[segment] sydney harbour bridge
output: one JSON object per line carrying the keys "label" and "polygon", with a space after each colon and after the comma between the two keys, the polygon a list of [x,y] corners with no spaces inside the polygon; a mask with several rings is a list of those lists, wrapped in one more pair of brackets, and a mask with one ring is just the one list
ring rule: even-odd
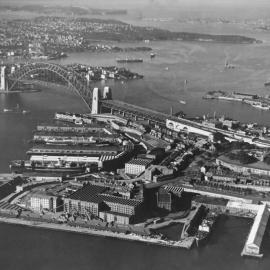
{"label": "sydney harbour bridge", "polygon": [[[89,82],[85,76],[77,72],[72,68],[48,62],[40,62],[36,63],[25,64],[14,70],[10,74],[7,79],[9,87],[7,92],[14,91],[19,83],[22,81],[34,79],[33,83],[39,78],[39,75],[43,75],[42,80],[55,83],[58,82],[60,77],[62,84],[64,83],[78,94],[91,110],[92,104],[92,100],[93,94],[91,82]],[[98,100],[100,112],[109,112],[112,114],[120,115],[127,119],[146,120],[151,124],[158,127],[162,130],[166,127],[168,122],[174,122],[175,125],[182,130],[187,130],[196,133],[206,135],[216,132],[216,130],[210,127],[206,127],[199,123],[190,120],[159,112],[150,109],[127,103],[122,101],[109,99],[101,99]],[[234,132],[220,130],[224,135],[228,136],[235,137]],[[1,85],[2,83],[2,68],[1,66]],[[239,134],[237,139],[243,139]],[[54,79],[58,76],[58,80]],[[31,76],[33,74],[38,76]]]}
{"label": "sydney harbour bridge", "polygon": [[61,81],[67,83],[68,87],[72,89],[91,107],[92,91],[88,82],[86,78],[79,73],[75,71],[71,68],[57,64],[46,62],[38,62],[34,63],[25,64],[18,68],[12,73],[8,77],[9,85],[8,90],[12,91],[17,88],[19,83],[24,80],[34,75],[43,75],[41,79],[49,82],[54,82],[56,78],[60,79]]}
{"label": "sydney harbour bridge", "polygon": [[[20,65],[7,76],[8,86],[8,91],[11,92],[16,90],[20,82],[27,81],[37,82],[37,77],[33,81],[34,75],[42,75],[42,81],[52,82],[54,83],[59,82],[63,83],[78,94],[91,110],[92,103],[93,85],[87,79],[85,76],[75,71],[73,68],[49,62],[33,62]],[[157,124],[162,124],[164,125],[169,115],[161,113],[117,100],[106,100],[102,99],[98,102],[100,103],[100,108],[110,110],[111,113],[115,113],[134,118],[147,120]]]}

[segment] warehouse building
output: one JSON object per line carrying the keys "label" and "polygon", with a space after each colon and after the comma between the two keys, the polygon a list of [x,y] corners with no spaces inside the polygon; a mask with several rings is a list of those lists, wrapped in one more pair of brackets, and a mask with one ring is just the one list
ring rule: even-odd
{"label": "warehouse building", "polygon": [[88,184],[72,194],[67,198],[64,199],[64,211],[70,214],[80,214],[88,216],[92,216],[101,218],[104,222],[112,222],[125,225],[135,222],[138,217],[140,217],[141,212],[143,204],[141,200],[130,199],[117,195],[110,194],[110,189],[107,187]]}
{"label": "warehouse building", "polygon": [[134,175],[138,175],[145,171],[148,166],[152,163],[152,160],[148,159],[132,159],[132,160],[126,163],[125,166],[125,173],[127,174]]}
{"label": "warehouse building", "polygon": [[32,194],[31,193],[30,202],[30,208],[35,211],[41,211],[45,210],[54,212],[61,211],[62,209],[63,202],[61,198],[57,198],[59,197],[53,195],[49,195],[45,193],[41,192],[36,192]]}

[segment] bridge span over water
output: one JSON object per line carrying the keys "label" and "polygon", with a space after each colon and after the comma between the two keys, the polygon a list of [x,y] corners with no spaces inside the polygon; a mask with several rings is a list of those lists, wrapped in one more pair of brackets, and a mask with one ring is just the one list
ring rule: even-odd
{"label": "bridge span over water", "polygon": [[30,62],[32,63],[23,64],[12,73],[8,76],[9,86],[8,91],[13,91],[17,87],[19,82],[24,80],[37,73],[41,72],[45,74],[45,78],[49,81],[56,76],[66,82],[69,88],[73,89],[83,100],[88,106],[91,106],[92,95],[92,91],[90,86],[85,77],[78,73],[71,68],[61,65],[53,63],[47,62]]}
{"label": "bridge span over water", "polygon": [[[146,120],[161,127],[165,126],[170,129],[179,132],[184,130],[209,137],[216,132],[221,132],[226,136],[236,140],[240,140],[255,144],[260,147],[270,147],[270,141],[263,139],[257,139],[255,142],[253,137],[246,135],[241,135],[231,131],[227,131],[215,128],[206,127],[200,123],[171,115],[124,102],[117,100],[107,100],[101,99],[99,103],[101,110],[108,110],[113,114],[119,114],[127,118],[140,119]],[[24,64],[9,76],[10,85],[9,90],[12,91],[20,81],[29,78],[29,75],[39,72],[45,72],[47,71],[61,78],[71,88],[78,94],[91,110],[92,105],[93,85],[87,81],[85,76],[77,72],[72,68],[53,63],[45,62],[39,62],[37,63],[32,63]],[[48,76],[47,80],[50,80],[51,76]]]}

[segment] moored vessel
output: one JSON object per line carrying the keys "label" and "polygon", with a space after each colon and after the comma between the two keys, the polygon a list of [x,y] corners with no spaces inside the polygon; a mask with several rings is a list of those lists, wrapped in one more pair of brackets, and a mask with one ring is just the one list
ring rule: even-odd
{"label": "moored vessel", "polygon": [[118,59],[116,60],[118,64],[119,63],[139,63],[143,62],[143,59],[141,58],[127,58],[125,59]]}
{"label": "moored vessel", "polygon": [[87,166],[82,164],[74,163],[55,163],[49,162],[51,163],[45,163],[21,160],[16,160],[11,162],[10,166],[10,170],[13,172],[20,173],[29,171],[42,172],[71,172],[82,173],[86,171],[87,170]]}
{"label": "moored vessel", "polygon": [[202,221],[202,222],[199,226],[198,230],[195,236],[195,238],[197,246],[199,246],[205,244],[208,238],[212,231],[218,217],[218,214],[215,212],[208,212],[206,216]]}

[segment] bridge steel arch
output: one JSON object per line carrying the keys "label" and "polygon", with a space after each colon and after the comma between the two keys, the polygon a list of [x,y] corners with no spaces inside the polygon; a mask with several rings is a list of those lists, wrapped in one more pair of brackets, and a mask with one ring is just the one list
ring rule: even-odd
{"label": "bridge steel arch", "polygon": [[82,99],[86,103],[89,108],[91,108],[92,92],[88,85],[86,78],[81,75],[73,70],[60,65],[53,63],[43,62],[34,63],[30,63],[25,65],[21,68],[15,71],[9,78],[12,82],[11,86],[9,88],[10,92],[15,87],[18,82],[28,75],[35,72],[47,70],[52,72],[56,74],[69,84]]}

